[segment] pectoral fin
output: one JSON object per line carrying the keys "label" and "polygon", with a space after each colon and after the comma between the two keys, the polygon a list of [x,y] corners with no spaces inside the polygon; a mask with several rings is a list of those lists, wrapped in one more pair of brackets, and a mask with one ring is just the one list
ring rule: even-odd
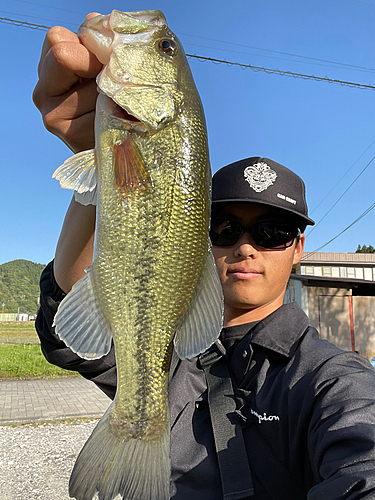
{"label": "pectoral fin", "polygon": [[136,143],[129,134],[120,144],[113,144],[111,148],[114,154],[114,159],[115,181],[116,185],[122,193],[127,193],[135,189],[144,189],[148,192],[150,192],[152,188],[152,183],[149,172],[146,167],[141,153]]}
{"label": "pectoral fin", "polygon": [[94,291],[92,276],[92,266],[86,269],[86,273],[73,287],[60,304],[54,319],[54,324],[56,333],[61,340],[77,354],[84,359],[97,359],[109,353],[111,347],[112,335],[110,326],[103,315],[99,307]]}
{"label": "pectoral fin", "polygon": [[75,199],[84,205],[92,204],[96,205],[96,190],[97,182],[96,167],[95,150],[89,150],[78,153],[67,159],[54,173],[52,177],[56,179],[60,182],[60,186],[65,189],[71,189],[76,192]]}
{"label": "pectoral fin", "polygon": [[174,345],[176,352],[180,359],[191,358],[204,351],[216,341],[221,331],[223,319],[223,300],[222,289],[213,256],[210,250],[207,261],[197,292],[190,305],[176,333],[174,340]]}

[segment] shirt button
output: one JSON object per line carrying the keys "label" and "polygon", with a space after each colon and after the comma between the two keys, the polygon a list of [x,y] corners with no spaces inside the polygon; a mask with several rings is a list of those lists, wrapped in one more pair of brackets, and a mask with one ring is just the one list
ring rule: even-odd
{"label": "shirt button", "polygon": [[242,357],[245,358],[248,356],[248,351],[246,350],[244,350],[242,354]]}
{"label": "shirt button", "polygon": [[195,404],[195,408],[200,411],[202,411],[203,410],[205,406],[205,402],[203,401],[196,401]]}

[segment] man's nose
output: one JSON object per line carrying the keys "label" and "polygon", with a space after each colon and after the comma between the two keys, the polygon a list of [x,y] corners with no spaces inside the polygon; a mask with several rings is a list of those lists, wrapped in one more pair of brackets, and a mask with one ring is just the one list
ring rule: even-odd
{"label": "man's nose", "polygon": [[258,251],[250,233],[245,230],[241,237],[235,245],[234,249],[234,253],[236,257],[249,258],[253,258],[257,255]]}

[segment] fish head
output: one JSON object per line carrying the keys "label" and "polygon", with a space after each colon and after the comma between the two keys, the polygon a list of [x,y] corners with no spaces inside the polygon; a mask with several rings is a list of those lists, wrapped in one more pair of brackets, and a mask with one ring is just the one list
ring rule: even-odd
{"label": "fish head", "polygon": [[174,33],[168,28],[164,14],[159,10],[131,12],[131,13],[114,10],[111,14],[97,16],[84,22],[79,31],[81,41],[99,60],[104,66],[97,78],[98,91],[107,96],[130,115],[152,129],[158,129],[174,119],[183,104],[186,87],[195,87],[182,45]]}

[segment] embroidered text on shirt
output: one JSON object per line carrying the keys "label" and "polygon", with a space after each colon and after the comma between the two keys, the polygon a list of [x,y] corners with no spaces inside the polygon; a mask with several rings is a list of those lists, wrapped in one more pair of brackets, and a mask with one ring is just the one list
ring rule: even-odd
{"label": "embroidered text on shirt", "polygon": [[279,416],[273,415],[267,416],[266,413],[263,413],[263,415],[258,414],[256,411],[250,408],[250,410],[251,414],[258,418],[259,424],[261,424],[263,420],[264,421],[278,421],[280,420]]}

